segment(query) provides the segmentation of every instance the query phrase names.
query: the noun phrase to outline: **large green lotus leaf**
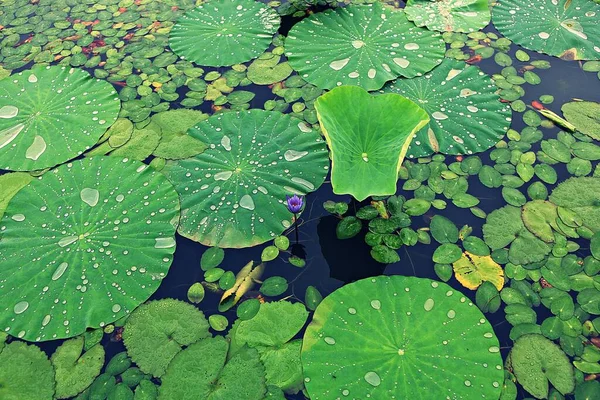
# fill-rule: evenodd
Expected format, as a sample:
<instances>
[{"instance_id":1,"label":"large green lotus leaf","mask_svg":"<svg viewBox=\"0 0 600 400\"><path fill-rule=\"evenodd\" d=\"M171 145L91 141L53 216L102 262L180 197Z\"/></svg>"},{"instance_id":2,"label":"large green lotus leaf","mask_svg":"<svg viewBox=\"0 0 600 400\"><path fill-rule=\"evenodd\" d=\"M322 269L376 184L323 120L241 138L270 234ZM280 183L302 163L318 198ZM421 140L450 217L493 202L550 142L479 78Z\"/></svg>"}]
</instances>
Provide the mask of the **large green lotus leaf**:
<instances>
[{"instance_id":1,"label":"large green lotus leaf","mask_svg":"<svg viewBox=\"0 0 600 400\"><path fill-rule=\"evenodd\" d=\"M253 0L209 0L190 11L180 18L171 30L169 38L169 45L173 52L185 59L206 66L226 66L248 61L258 56L270 45L273 35L279 29L280 19L276 11L264 4Z\"/></svg>"},{"instance_id":2,"label":"large green lotus leaf","mask_svg":"<svg viewBox=\"0 0 600 400\"><path fill-rule=\"evenodd\" d=\"M14 195L20 190L34 179L30 174L22 172L15 172L13 173L8 173L0 176L0 221L2 217L7 206Z\"/></svg>"},{"instance_id":3,"label":"large green lotus leaf","mask_svg":"<svg viewBox=\"0 0 600 400\"><path fill-rule=\"evenodd\" d=\"M502 0L493 9L493 24L502 34L516 43L528 49L570 60L589 60L600 59L600 5L588 0L537 0L533 2L526 0Z\"/></svg>"},{"instance_id":4,"label":"large green lotus leaf","mask_svg":"<svg viewBox=\"0 0 600 400\"><path fill-rule=\"evenodd\" d=\"M229 400L233 399L248 400L262 400L266 393L265 378L265 370L260 361L257 350L245 347L236 353L227 361L227 356L229 344L223 337L215 337L201 340L182 351L170 363L159 390L159 399L164 400Z\"/></svg>"},{"instance_id":5,"label":"large green lotus leaf","mask_svg":"<svg viewBox=\"0 0 600 400\"><path fill-rule=\"evenodd\" d=\"M50 400L54 398L55 373L53 368L45 353L37 347L33 345L28 345L22 342L14 342L5 346L0 354L0 399L5 400Z\"/></svg>"},{"instance_id":6,"label":"large green lotus leaf","mask_svg":"<svg viewBox=\"0 0 600 400\"><path fill-rule=\"evenodd\" d=\"M231 247L239 248L257 245L273 239L291 225L292 214L286 208L286 196L295 193L302 195L317 189L323 182L329 168L328 153L324 142L319 134L309 128L300 120L280 113L261 110L242 111L215 115L191 128L188 134L208 145L208 149L193 158L167 163L163 171L178 190L182 203L182 217L178 232L184 236L208 246Z\"/></svg>"},{"instance_id":7,"label":"large green lotus leaf","mask_svg":"<svg viewBox=\"0 0 600 400\"><path fill-rule=\"evenodd\" d=\"M553 342L538 334L528 334L520 337L516 340L509 355L509 361L512 366L513 372L519 382L530 394L539 399L544 399L548 397L548 380L562 395L574 391L574 375L573 368L564 352Z\"/></svg>"},{"instance_id":8,"label":"large green lotus leaf","mask_svg":"<svg viewBox=\"0 0 600 400\"><path fill-rule=\"evenodd\" d=\"M296 24L289 33L285 43L285 49L290 65L307 81L323 89L330 89L342 85L356 85L368 90L379 90L385 83L400 76L410 78L421 75L438 65L442 61L445 51L445 45L439 34L416 26L407 19L403 11L389 9L376 2L370 5L354 5L313 14Z\"/></svg>"},{"instance_id":9,"label":"large green lotus leaf","mask_svg":"<svg viewBox=\"0 0 600 400\"><path fill-rule=\"evenodd\" d=\"M408 0L404 9L409 20L413 21L418 26L425 26L429 29L440 31L471 32L479 30L490 24L491 14L487 0Z\"/></svg>"},{"instance_id":10,"label":"large green lotus leaf","mask_svg":"<svg viewBox=\"0 0 600 400\"><path fill-rule=\"evenodd\" d=\"M68 340L58 347L52 356L51 361L55 369L56 387L56 391L55 398L62 399L73 397L85 390L94 380L99 374L104 364L105 352L101 344L97 344L82 354L84 347L84 337L81 336Z\"/></svg>"},{"instance_id":11,"label":"large green lotus leaf","mask_svg":"<svg viewBox=\"0 0 600 400\"><path fill-rule=\"evenodd\" d=\"M575 177L566 180L557 186L552 192L549 198L550 201L558 206L569 208L577 213L582 218L584 225L595 232L600 231L600 178L586 177Z\"/></svg>"},{"instance_id":12,"label":"large green lotus leaf","mask_svg":"<svg viewBox=\"0 0 600 400\"><path fill-rule=\"evenodd\" d=\"M427 124L429 117L423 109L408 99L397 94L371 95L362 88L354 86L344 86L334 89L318 98L315 106L321 127L331 151L332 165L331 178L334 194L350 194L360 201L372 195L391 195L395 193L399 170L414 133Z\"/></svg>"},{"instance_id":13,"label":"large green lotus leaf","mask_svg":"<svg viewBox=\"0 0 600 400\"><path fill-rule=\"evenodd\" d=\"M92 147L112 124L116 121L120 108L120 101L113 87L108 82L93 78L85 70L56 66L51 67L39 67L19 73L13 77L0 81L0 168L18 171L39 170L59 164L76 157Z\"/></svg>"},{"instance_id":14,"label":"large green lotus leaf","mask_svg":"<svg viewBox=\"0 0 600 400\"><path fill-rule=\"evenodd\" d=\"M344 398L355 399L447 399L498 399L504 379L499 344L492 327L477 307L463 295L446 284L422 278L399 276L380 276L361 280L344 286L324 299L316 309L313 320L307 329L303 339L302 358L307 392L312 400L323 400Z\"/></svg>"},{"instance_id":15,"label":"large green lotus leaf","mask_svg":"<svg viewBox=\"0 0 600 400\"><path fill-rule=\"evenodd\" d=\"M43 175L22 189L12 198L0 224L0 327L9 334L31 341L42 341L72 337L82 333L89 327L98 328L127 315L155 291L166 274L172 261L175 248L174 236L179 214L179 203L177 194L166 178L140 162L114 157L93 157L66 164Z\"/></svg>"},{"instance_id":16,"label":"large green lotus leaf","mask_svg":"<svg viewBox=\"0 0 600 400\"><path fill-rule=\"evenodd\" d=\"M184 347L209 336L209 325L203 313L191 304L172 299L164 299L144 304L134 311L128 319L125 325L122 337L128 354L143 372L151 374L157 378L164 374L169 363Z\"/></svg>"},{"instance_id":17,"label":"large green lotus leaf","mask_svg":"<svg viewBox=\"0 0 600 400\"><path fill-rule=\"evenodd\" d=\"M483 72L476 66L469 65L461 61L446 58L442 64L431 72L422 77L413 79L399 79L384 88L385 92L397 93L410 99L418 104L430 114L431 121L428 126L416 133L407 153L409 158L425 157L437 152L448 154L471 154L484 151L495 145L508 131L511 121L511 110L509 105L500 102L500 97L496 94L497 88L490 77Z\"/></svg>"},{"instance_id":18,"label":"large green lotus leaf","mask_svg":"<svg viewBox=\"0 0 600 400\"><path fill-rule=\"evenodd\" d=\"M591 137L596 140L600 140L600 103L584 101L577 101L564 104L561 109L565 118L577 128L577 130Z\"/></svg>"}]
</instances>

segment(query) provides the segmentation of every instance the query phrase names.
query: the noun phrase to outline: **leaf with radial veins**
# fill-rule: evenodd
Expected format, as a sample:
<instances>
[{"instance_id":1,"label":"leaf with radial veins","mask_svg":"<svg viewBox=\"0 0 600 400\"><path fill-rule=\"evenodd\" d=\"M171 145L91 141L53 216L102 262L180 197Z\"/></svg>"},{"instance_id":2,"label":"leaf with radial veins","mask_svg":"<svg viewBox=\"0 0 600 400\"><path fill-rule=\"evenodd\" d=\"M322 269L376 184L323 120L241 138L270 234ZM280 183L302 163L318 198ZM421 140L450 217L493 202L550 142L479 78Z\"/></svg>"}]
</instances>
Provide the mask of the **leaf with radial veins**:
<instances>
[{"instance_id":1,"label":"leaf with radial veins","mask_svg":"<svg viewBox=\"0 0 600 400\"><path fill-rule=\"evenodd\" d=\"M22 189L12 198L0 224L0 329L14 336L31 341L43 341L72 337L82 333L89 327L97 328L126 316L154 292L166 274L172 261L175 248L175 231L179 215L179 199L173 187L164 176L141 162L113 157L93 157L63 165L41 176Z\"/></svg>"},{"instance_id":2,"label":"leaf with radial veins","mask_svg":"<svg viewBox=\"0 0 600 400\"><path fill-rule=\"evenodd\" d=\"M120 101L112 85L105 81L93 78L84 70L59 66L45 67L39 66L31 70L27 70L0 81L0 169L24 171L39 170L57 165L74 158L91 148L116 120L120 109Z\"/></svg>"},{"instance_id":3,"label":"leaf with radial veins","mask_svg":"<svg viewBox=\"0 0 600 400\"><path fill-rule=\"evenodd\" d=\"M173 52L185 59L206 66L227 66L248 61L257 57L268 48L274 35L278 30L280 23L280 18L276 11L265 4L252 0L210 0L188 12L176 22L170 33L169 44Z\"/></svg>"},{"instance_id":4,"label":"leaf with radial veins","mask_svg":"<svg viewBox=\"0 0 600 400\"><path fill-rule=\"evenodd\" d=\"M424 110L408 99L396 94L372 95L360 87L352 86L344 86L334 89L318 98L315 105L321 126L332 154L332 171L331 178L334 194L350 194L360 201L372 195L390 195L395 193L399 169L411 139L415 132L427 124L429 118Z\"/></svg>"},{"instance_id":5,"label":"leaf with radial veins","mask_svg":"<svg viewBox=\"0 0 600 400\"><path fill-rule=\"evenodd\" d=\"M190 159L168 162L162 171L176 187L182 202L182 218L178 231L181 235L208 246L216 246L226 248L237 248L254 246L275 238L291 225L293 216L286 207L286 196L295 193L302 195L315 190L323 183L329 168L328 151L320 135L298 119L276 112L255 109L250 111L219 114L199 123L188 131L189 135L208 145L207 150Z\"/></svg>"},{"instance_id":6,"label":"leaf with radial veins","mask_svg":"<svg viewBox=\"0 0 600 400\"><path fill-rule=\"evenodd\" d=\"M416 133L407 153L408 158L425 157L437 152L448 154L471 154L484 151L495 145L506 133L510 126L512 113L509 105L500 102L500 97L496 94L497 88L490 77L475 66L447 58L441 65L423 77L412 79L399 79L386 86L383 92L396 93L411 99L429 113L431 120L428 126Z\"/></svg>"},{"instance_id":7,"label":"leaf with radial veins","mask_svg":"<svg viewBox=\"0 0 600 400\"><path fill-rule=\"evenodd\" d=\"M307 392L312 400L357 399L482 399L499 399L504 375L498 340L490 324L478 308L460 292L443 283L421 278L400 276L380 276L365 279L346 285L332 293L319 304L303 338L302 359Z\"/></svg>"},{"instance_id":8,"label":"leaf with radial veins","mask_svg":"<svg viewBox=\"0 0 600 400\"><path fill-rule=\"evenodd\" d=\"M410 78L421 75L440 64L444 56L445 46L440 34L417 27L407 19L403 11L390 9L377 2L369 5L352 5L314 14L295 25L286 37L285 52L291 66L307 81L323 89L330 89L342 85L356 85L368 90L379 90L385 83L400 76Z\"/></svg>"},{"instance_id":9,"label":"leaf with radial veins","mask_svg":"<svg viewBox=\"0 0 600 400\"><path fill-rule=\"evenodd\" d=\"M600 59L600 5L588 0L537 0L533 2L529 0L501 0L493 9L493 24L502 34L516 43L528 49L569 60L595 60Z\"/></svg>"},{"instance_id":10,"label":"leaf with radial veins","mask_svg":"<svg viewBox=\"0 0 600 400\"><path fill-rule=\"evenodd\" d=\"M409 20L413 21L418 26L425 26L429 29L439 31L470 32L480 30L489 24L491 18L491 14L487 0L408 0L404 9Z\"/></svg>"}]
</instances>

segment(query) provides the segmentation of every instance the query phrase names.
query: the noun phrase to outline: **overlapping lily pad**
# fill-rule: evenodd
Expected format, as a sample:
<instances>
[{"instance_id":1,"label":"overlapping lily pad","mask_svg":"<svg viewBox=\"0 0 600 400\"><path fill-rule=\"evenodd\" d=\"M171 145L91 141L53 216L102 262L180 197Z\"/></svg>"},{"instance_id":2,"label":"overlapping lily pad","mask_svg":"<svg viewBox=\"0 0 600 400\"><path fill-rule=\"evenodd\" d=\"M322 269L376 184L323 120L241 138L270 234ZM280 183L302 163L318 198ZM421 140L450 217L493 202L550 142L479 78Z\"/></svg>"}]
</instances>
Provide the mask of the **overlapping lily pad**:
<instances>
[{"instance_id":1,"label":"overlapping lily pad","mask_svg":"<svg viewBox=\"0 0 600 400\"><path fill-rule=\"evenodd\" d=\"M499 398L503 379L502 360L497 339L490 324L476 306L448 285L427 279L400 276L380 277L366 279L344 286L325 298L317 308L312 322L305 333L302 352L306 389L313 400L345 398L363 399L412 398L423 398L423 393L427 393L427 398Z\"/></svg>"},{"instance_id":2,"label":"overlapping lily pad","mask_svg":"<svg viewBox=\"0 0 600 400\"><path fill-rule=\"evenodd\" d=\"M113 87L108 82L92 78L85 70L56 66L51 67L37 67L0 81L0 168L20 171L39 170L56 165L76 157L93 146L116 119L120 108L120 101Z\"/></svg>"},{"instance_id":3,"label":"overlapping lily pad","mask_svg":"<svg viewBox=\"0 0 600 400\"><path fill-rule=\"evenodd\" d=\"M409 20L413 21L418 26L425 26L429 29L440 31L469 32L480 30L489 24L491 18L491 14L487 0L408 0L406 4L405 11Z\"/></svg>"},{"instance_id":4,"label":"overlapping lily pad","mask_svg":"<svg viewBox=\"0 0 600 400\"><path fill-rule=\"evenodd\" d=\"M4 346L0 354L0 398L4 400L21 400L25 399L34 400L46 400L54 398L54 370L45 353L35 346L26 344L22 342L14 342Z\"/></svg>"},{"instance_id":5,"label":"overlapping lily pad","mask_svg":"<svg viewBox=\"0 0 600 400\"><path fill-rule=\"evenodd\" d=\"M226 66L248 61L260 55L270 44L273 36L279 27L280 19L276 11L264 4L253 0L210 0L190 11L179 19L171 31L169 39L169 44L172 50L181 57L200 65L211 66Z\"/></svg>"},{"instance_id":6,"label":"overlapping lily pad","mask_svg":"<svg viewBox=\"0 0 600 400\"><path fill-rule=\"evenodd\" d=\"M583 220L583 224L594 232L600 231L600 178L588 177L576 177L568 179L560 184L552 191L549 200L558 206L566 207L574 211Z\"/></svg>"},{"instance_id":7,"label":"overlapping lily pad","mask_svg":"<svg viewBox=\"0 0 600 400\"><path fill-rule=\"evenodd\" d=\"M280 113L261 110L246 111L212 116L188 131L191 136L208 145L208 150L190 159L167 163L163 171L176 187L182 202L182 218L178 231L181 235L209 246L230 247L236 248L253 246L271 240L290 226L292 217L285 204L286 196L293 193L304 194L317 189L323 182L329 167L328 153L324 142L319 135L298 119Z\"/></svg>"},{"instance_id":8,"label":"overlapping lily pad","mask_svg":"<svg viewBox=\"0 0 600 400\"><path fill-rule=\"evenodd\" d=\"M333 90L318 98L315 104L321 126L332 154L332 173L331 177L334 194L350 194L361 201L371 195L390 195L395 193L399 170L413 135L429 121L427 114L422 108L408 99L396 94L390 94L373 96L363 89L355 86L342 86Z\"/></svg>"},{"instance_id":9,"label":"overlapping lily pad","mask_svg":"<svg viewBox=\"0 0 600 400\"><path fill-rule=\"evenodd\" d=\"M500 98L496 93L497 89L491 78L475 66L447 58L441 65L423 77L412 79L399 79L384 88L385 92L398 93L414 101L429 113L431 120L428 126L417 132L407 152L409 158L423 157L438 152L446 154L471 154L484 151L495 145L508 131L511 121L511 110L509 106L500 102Z\"/></svg>"},{"instance_id":10,"label":"overlapping lily pad","mask_svg":"<svg viewBox=\"0 0 600 400\"><path fill-rule=\"evenodd\" d=\"M533 2L526 0L502 0L493 9L493 22L496 28L504 35L518 44L528 49L570 60L593 60L600 59L600 26L597 21L600 16L600 5L588 0L540 0Z\"/></svg>"},{"instance_id":11,"label":"overlapping lily pad","mask_svg":"<svg viewBox=\"0 0 600 400\"><path fill-rule=\"evenodd\" d=\"M410 78L424 74L439 64L444 56L445 46L439 34L416 26L407 19L404 12L387 8L376 2L370 5L354 5L313 14L293 27L286 40L285 49L290 64L304 79L320 88L329 89L342 85L356 85L368 90L379 90L385 83L400 76Z\"/></svg>"},{"instance_id":12,"label":"overlapping lily pad","mask_svg":"<svg viewBox=\"0 0 600 400\"><path fill-rule=\"evenodd\" d=\"M177 194L165 177L140 162L112 157L100 157L85 159L64 165L42 176L19 191L11 201L0 224L0 327L11 335L31 341L41 341L71 337L82 333L89 327L101 327L128 314L154 292L166 274L172 261L175 245L174 235L179 215L179 203Z\"/></svg>"}]
</instances>

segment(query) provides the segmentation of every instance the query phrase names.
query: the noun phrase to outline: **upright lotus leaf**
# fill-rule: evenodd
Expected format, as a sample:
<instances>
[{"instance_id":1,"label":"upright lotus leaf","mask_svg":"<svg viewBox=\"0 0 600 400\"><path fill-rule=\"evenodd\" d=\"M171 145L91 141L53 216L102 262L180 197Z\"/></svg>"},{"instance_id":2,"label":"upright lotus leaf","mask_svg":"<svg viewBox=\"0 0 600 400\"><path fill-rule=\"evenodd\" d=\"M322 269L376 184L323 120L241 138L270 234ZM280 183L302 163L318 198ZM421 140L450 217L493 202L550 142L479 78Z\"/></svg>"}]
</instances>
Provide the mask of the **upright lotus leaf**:
<instances>
[{"instance_id":1,"label":"upright lotus leaf","mask_svg":"<svg viewBox=\"0 0 600 400\"><path fill-rule=\"evenodd\" d=\"M177 194L165 177L142 163L114 157L85 158L59 167L33 181L13 197L0 223L0 327L9 334L30 341L42 341L72 337L82 333L89 327L98 328L126 316L154 292L166 274L172 261L175 248L175 230L179 214L179 202Z\"/></svg>"},{"instance_id":2,"label":"upright lotus leaf","mask_svg":"<svg viewBox=\"0 0 600 400\"><path fill-rule=\"evenodd\" d=\"M176 109L156 114L152 116L152 121L160 128L161 134L161 139L158 147L154 150L153 155L157 157L168 159L182 159L192 157L207 149L205 144L187 134L187 130L191 128L196 124L208 118L208 115L196 110L184 109Z\"/></svg>"},{"instance_id":3,"label":"upright lotus leaf","mask_svg":"<svg viewBox=\"0 0 600 400\"><path fill-rule=\"evenodd\" d=\"M210 0L188 12L178 20L171 30L169 38L169 45L174 53L185 59L204 66L227 66L248 61L260 55L271 43L272 38L279 28L280 22L279 16L275 10L265 4L252 0Z\"/></svg>"},{"instance_id":4,"label":"upright lotus leaf","mask_svg":"<svg viewBox=\"0 0 600 400\"><path fill-rule=\"evenodd\" d=\"M552 192L549 198L550 201L558 206L568 208L576 212L583 221L583 224L594 232L600 231L600 178L590 177L573 177L559 184Z\"/></svg>"},{"instance_id":5,"label":"upright lotus leaf","mask_svg":"<svg viewBox=\"0 0 600 400\"><path fill-rule=\"evenodd\" d=\"M491 14L487 0L408 0L404 9L409 20L413 21L418 26L425 26L429 29L439 31L470 32L480 30L489 24L491 18Z\"/></svg>"},{"instance_id":6,"label":"upright lotus leaf","mask_svg":"<svg viewBox=\"0 0 600 400\"><path fill-rule=\"evenodd\" d=\"M284 114L255 109L243 112L233 112L215 115L191 128L187 133L209 146L207 150L193 158L167 163L162 172L169 178L179 192L182 203L182 217L178 232L184 236L208 246L217 246L225 248L237 248L254 246L273 239L290 226L292 217L285 204L286 196L295 193L303 195L316 189L323 183L329 168L328 152L320 135L306 126L302 121Z\"/></svg>"},{"instance_id":7,"label":"upright lotus leaf","mask_svg":"<svg viewBox=\"0 0 600 400\"><path fill-rule=\"evenodd\" d=\"M20 190L34 179L30 174L22 172L16 172L12 173L8 173L0 176L0 221L5 210L13 196Z\"/></svg>"},{"instance_id":8,"label":"upright lotus leaf","mask_svg":"<svg viewBox=\"0 0 600 400\"><path fill-rule=\"evenodd\" d=\"M385 83L400 76L410 78L421 75L440 64L444 56L445 46L440 34L417 27L407 19L403 11L386 8L379 2L367 5L352 5L316 13L302 20L291 29L285 43L285 51L290 64L305 80L323 89L330 89L342 85L356 85L368 90L379 90Z\"/></svg>"},{"instance_id":9,"label":"upright lotus leaf","mask_svg":"<svg viewBox=\"0 0 600 400\"><path fill-rule=\"evenodd\" d=\"M6 345L0 353L0 398L3 400L48 400L54 398L55 373L53 368L45 353L36 346L17 341Z\"/></svg>"},{"instance_id":10,"label":"upright lotus leaf","mask_svg":"<svg viewBox=\"0 0 600 400\"><path fill-rule=\"evenodd\" d=\"M0 81L0 168L19 171L38 170L54 166L76 157L92 147L117 118L120 108L120 101L112 85L105 81L93 78L84 70L59 66L39 67L18 73L14 77Z\"/></svg>"},{"instance_id":11,"label":"upright lotus leaf","mask_svg":"<svg viewBox=\"0 0 600 400\"><path fill-rule=\"evenodd\" d=\"M127 320L123 333L123 341L131 358L143 372L159 377L163 375L172 359L186 346L209 336L209 325L203 313L191 304L172 299L163 299L145 304L136 309Z\"/></svg>"},{"instance_id":12,"label":"upright lotus leaf","mask_svg":"<svg viewBox=\"0 0 600 400\"><path fill-rule=\"evenodd\" d=\"M99 374L104 364L105 352L101 344L97 344L87 351L82 354L84 347L84 336L79 336L65 342L57 348L51 359L55 371L56 387L56 392L55 397L58 399L64 399L73 397L84 391L94 380Z\"/></svg>"},{"instance_id":13,"label":"upright lotus leaf","mask_svg":"<svg viewBox=\"0 0 600 400\"><path fill-rule=\"evenodd\" d=\"M490 324L477 307L464 296L446 284L422 278L399 276L381 276L365 279L343 286L324 299L317 308L312 321L304 334L302 353L306 389L312 400L347 398L360 399L420 399L424 398L433 399L497 399L500 395L504 375L498 341Z\"/></svg>"},{"instance_id":14,"label":"upright lotus leaf","mask_svg":"<svg viewBox=\"0 0 600 400\"><path fill-rule=\"evenodd\" d=\"M528 49L569 60L593 60L600 59L600 25L598 21L600 14L600 5L588 0L537 0L533 2L526 0L502 0L493 9L493 24L502 34L516 43Z\"/></svg>"},{"instance_id":15,"label":"upright lotus leaf","mask_svg":"<svg viewBox=\"0 0 600 400\"><path fill-rule=\"evenodd\" d=\"M159 399L164 400L193 400L197 399L210 400L228 400L233 399L256 400L262 400L266 394L265 377L265 370L260 361L258 353L255 349L243 348L227 360L229 344L223 337L215 337L201 340L182 351L170 363L159 390Z\"/></svg>"},{"instance_id":16,"label":"upright lotus leaf","mask_svg":"<svg viewBox=\"0 0 600 400\"><path fill-rule=\"evenodd\" d=\"M410 99L418 104L429 113L431 120L430 125L417 132L407 153L409 158L425 157L437 152L448 154L471 154L485 151L500 141L509 129L511 121L511 110L509 105L500 102L500 97L496 94L497 88L490 77L479 68L447 57L439 67L422 77L413 79L399 79L384 88L385 92L397 93Z\"/></svg>"},{"instance_id":17,"label":"upright lotus leaf","mask_svg":"<svg viewBox=\"0 0 600 400\"><path fill-rule=\"evenodd\" d=\"M430 121L426 112L413 102L397 94L371 95L363 89L355 86L344 86L334 89L318 98L315 104L319 121L331 152L332 164L331 178L334 194L350 194L360 201L372 195L391 195L395 193L399 170L413 135Z\"/></svg>"},{"instance_id":18,"label":"upright lotus leaf","mask_svg":"<svg viewBox=\"0 0 600 400\"><path fill-rule=\"evenodd\" d=\"M585 101L577 101L564 104L561 109L565 118L576 127L578 131L591 137L596 140L600 140L600 103Z\"/></svg>"},{"instance_id":19,"label":"upright lotus leaf","mask_svg":"<svg viewBox=\"0 0 600 400\"><path fill-rule=\"evenodd\" d=\"M563 395L573 392L575 384L573 368L568 358L558 345L538 334L527 334L517 338L509 355L509 362L518 381L530 394L539 399L548 398L549 387L548 382Z\"/></svg>"},{"instance_id":20,"label":"upright lotus leaf","mask_svg":"<svg viewBox=\"0 0 600 400\"><path fill-rule=\"evenodd\" d=\"M494 285L498 291L502 290L504 283L504 272L499 264L494 261L491 256L479 256L468 252L464 252L459 260L453 263L453 267L456 279L465 287L472 290L477 289L483 282L488 281Z\"/></svg>"}]
</instances>

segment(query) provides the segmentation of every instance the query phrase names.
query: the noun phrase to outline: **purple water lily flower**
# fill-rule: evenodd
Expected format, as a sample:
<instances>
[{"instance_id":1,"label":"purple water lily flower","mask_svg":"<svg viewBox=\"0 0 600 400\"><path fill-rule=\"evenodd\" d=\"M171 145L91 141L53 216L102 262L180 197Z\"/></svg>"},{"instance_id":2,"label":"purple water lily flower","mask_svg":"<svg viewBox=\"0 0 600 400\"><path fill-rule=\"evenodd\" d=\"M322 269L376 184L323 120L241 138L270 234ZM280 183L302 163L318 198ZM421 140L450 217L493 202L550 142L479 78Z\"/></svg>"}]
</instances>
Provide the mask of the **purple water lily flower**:
<instances>
[{"instance_id":1,"label":"purple water lily flower","mask_svg":"<svg viewBox=\"0 0 600 400\"><path fill-rule=\"evenodd\" d=\"M287 201L287 207L290 212L294 214L296 214L300 212L303 206L303 198L302 196L298 196L294 194L292 197L286 195Z\"/></svg>"}]
</instances>

